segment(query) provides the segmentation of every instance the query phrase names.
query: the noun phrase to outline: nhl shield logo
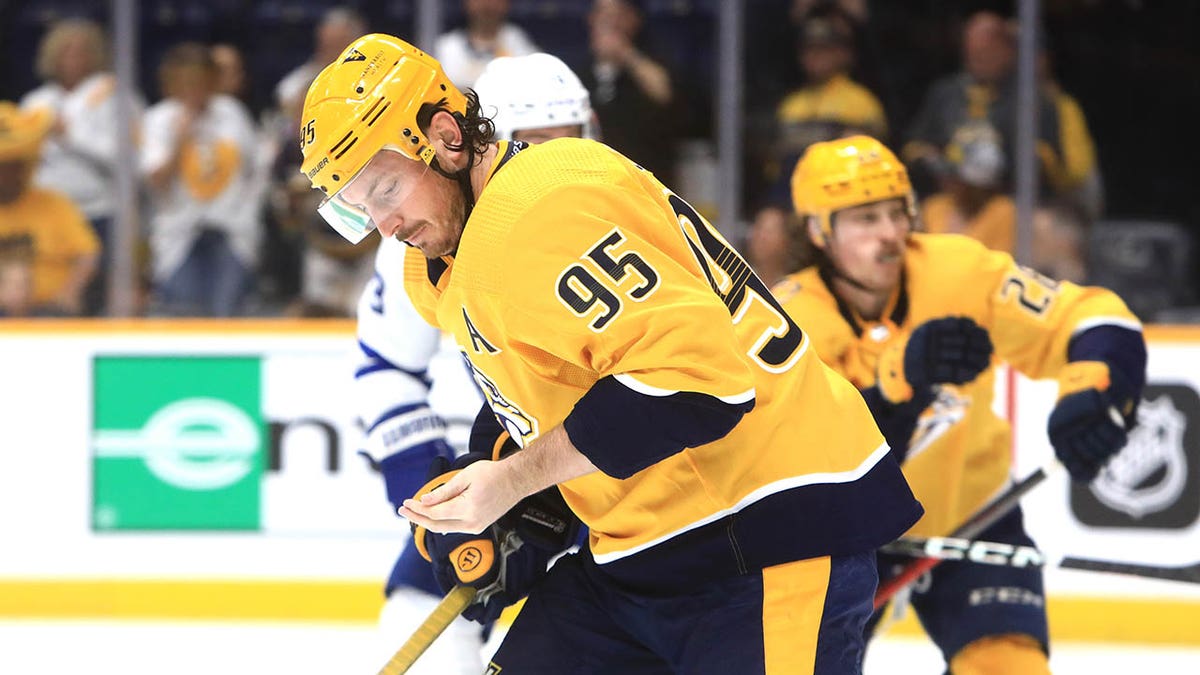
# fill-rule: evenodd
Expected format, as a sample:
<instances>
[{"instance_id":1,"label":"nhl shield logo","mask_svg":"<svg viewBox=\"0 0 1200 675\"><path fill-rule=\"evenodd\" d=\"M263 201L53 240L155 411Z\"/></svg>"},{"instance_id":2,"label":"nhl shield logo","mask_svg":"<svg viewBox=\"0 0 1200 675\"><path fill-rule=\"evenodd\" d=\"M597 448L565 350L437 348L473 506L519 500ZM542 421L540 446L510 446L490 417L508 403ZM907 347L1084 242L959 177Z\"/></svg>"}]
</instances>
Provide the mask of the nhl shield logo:
<instances>
[{"instance_id":1,"label":"nhl shield logo","mask_svg":"<svg viewBox=\"0 0 1200 675\"><path fill-rule=\"evenodd\" d=\"M1183 437L1187 424L1184 414L1176 408L1169 396L1164 395L1152 400L1142 401L1138 411L1139 425L1130 433L1127 447L1113 459L1090 487L1093 494L1108 507L1128 514L1136 519L1164 510L1179 500L1186 484L1188 462L1183 445Z\"/></svg>"},{"instance_id":2,"label":"nhl shield logo","mask_svg":"<svg viewBox=\"0 0 1200 675\"><path fill-rule=\"evenodd\" d=\"M1130 432L1128 444L1107 466L1090 486L1073 485L1071 491L1071 509L1082 523L1095 526L1133 528L1187 528L1200 517L1200 432L1200 396L1190 387L1178 385L1148 385L1138 411L1138 425Z\"/></svg>"}]
</instances>

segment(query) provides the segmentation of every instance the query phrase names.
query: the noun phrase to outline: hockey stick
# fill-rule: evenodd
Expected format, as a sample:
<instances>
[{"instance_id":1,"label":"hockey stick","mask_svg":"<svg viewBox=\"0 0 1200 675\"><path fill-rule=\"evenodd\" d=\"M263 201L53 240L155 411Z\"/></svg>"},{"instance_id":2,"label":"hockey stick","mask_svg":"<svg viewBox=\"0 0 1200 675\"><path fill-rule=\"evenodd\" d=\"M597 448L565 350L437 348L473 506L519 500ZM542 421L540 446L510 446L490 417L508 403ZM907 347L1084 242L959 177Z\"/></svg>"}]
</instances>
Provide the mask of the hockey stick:
<instances>
[{"instance_id":1,"label":"hockey stick","mask_svg":"<svg viewBox=\"0 0 1200 675\"><path fill-rule=\"evenodd\" d=\"M1056 461L1047 467L1038 468L1025 478L1006 489L991 502L953 531L950 536L962 539L973 539L1013 509L1024 495L1045 480L1053 469L1060 465ZM875 595L874 607L877 611L890 600L894 595L914 582L921 576L941 562L940 558L920 558L907 565L900 573L880 584Z\"/></svg>"},{"instance_id":2,"label":"hockey stick","mask_svg":"<svg viewBox=\"0 0 1200 675\"><path fill-rule=\"evenodd\" d=\"M1200 584L1200 562L1182 566L1158 566L1066 556L1059 562L1059 566L1068 569L1073 569L1121 574L1190 583Z\"/></svg>"},{"instance_id":3,"label":"hockey stick","mask_svg":"<svg viewBox=\"0 0 1200 675\"><path fill-rule=\"evenodd\" d=\"M456 587L445 596L425 620L383 667L377 675L403 675L441 634L474 600L476 593L476 588L464 585Z\"/></svg>"},{"instance_id":4,"label":"hockey stick","mask_svg":"<svg viewBox=\"0 0 1200 675\"><path fill-rule=\"evenodd\" d=\"M1013 545L1007 543L949 537L913 538L900 539L882 548L883 552L922 558L933 558L1019 568L1032 567L1042 567L1052 564L1065 568L1200 584L1200 562L1181 566L1163 566L1070 556L1064 556L1055 563L1034 547Z\"/></svg>"}]
</instances>

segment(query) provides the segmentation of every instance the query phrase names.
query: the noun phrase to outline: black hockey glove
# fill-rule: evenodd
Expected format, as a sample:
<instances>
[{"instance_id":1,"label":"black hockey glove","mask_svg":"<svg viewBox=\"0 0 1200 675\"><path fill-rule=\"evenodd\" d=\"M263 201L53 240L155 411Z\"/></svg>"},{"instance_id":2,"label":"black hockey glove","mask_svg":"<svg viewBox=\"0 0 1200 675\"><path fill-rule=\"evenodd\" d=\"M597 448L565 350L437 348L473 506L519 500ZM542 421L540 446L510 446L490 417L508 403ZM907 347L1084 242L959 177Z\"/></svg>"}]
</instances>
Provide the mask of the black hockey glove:
<instances>
[{"instance_id":1,"label":"black hockey glove","mask_svg":"<svg viewBox=\"0 0 1200 675\"><path fill-rule=\"evenodd\" d=\"M888 346L880 356L877 375L877 385L884 398L895 405L912 399L915 389L924 389L936 384L964 384L972 381L990 365L993 348L988 332L968 317L946 317L927 321L918 326L906 340L898 340Z\"/></svg>"},{"instance_id":2,"label":"black hockey glove","mask_svg":"<svg viewBox=\"0 0 1200 675\"><path fill-rule=\"evenodd\" d=\"M1130 428L1136 418L1136 398L1117 371L1100 361L1076 361L1065 366L1059 379L1059 399L1049 418L1048 435L1057 456L1075 481L1090 483L1110 458L1125 446Z\"/></svg>"}]
</instances>

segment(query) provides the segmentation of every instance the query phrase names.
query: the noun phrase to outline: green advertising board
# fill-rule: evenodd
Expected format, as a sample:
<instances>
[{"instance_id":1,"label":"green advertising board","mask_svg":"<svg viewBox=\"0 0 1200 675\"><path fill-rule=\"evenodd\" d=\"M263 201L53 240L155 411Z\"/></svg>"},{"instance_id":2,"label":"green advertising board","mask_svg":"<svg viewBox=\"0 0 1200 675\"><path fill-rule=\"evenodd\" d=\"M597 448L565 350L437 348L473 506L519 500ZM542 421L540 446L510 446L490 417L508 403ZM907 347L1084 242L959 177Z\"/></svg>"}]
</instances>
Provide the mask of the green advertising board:
<instances>
[{"instance_id":1,"label":"green advertising board","mask_svg":"<svg viewBox=\"0 0 1200 675\"><path fill-rule=\"evenodd\" d=\"M255 357L96 356L93 363L93 528L97 530L258 530L261 523L261 489L264 460L265 425L262 413L260 359Z\"/></svg>"}]
</instances>

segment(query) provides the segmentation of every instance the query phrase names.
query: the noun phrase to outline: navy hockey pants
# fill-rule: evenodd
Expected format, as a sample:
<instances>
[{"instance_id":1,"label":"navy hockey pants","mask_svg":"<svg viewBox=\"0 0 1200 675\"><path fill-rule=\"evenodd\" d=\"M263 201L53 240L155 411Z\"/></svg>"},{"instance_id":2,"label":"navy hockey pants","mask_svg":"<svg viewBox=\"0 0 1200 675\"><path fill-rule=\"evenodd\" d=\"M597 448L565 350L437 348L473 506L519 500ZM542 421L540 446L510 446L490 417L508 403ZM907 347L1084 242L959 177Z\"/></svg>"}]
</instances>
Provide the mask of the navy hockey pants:
<instances>
[{"instance_id":1,"label":"navy hockey pants","mask_svg":"<svg viewBox=\"0 0 1200 675\"><path fill-rule=\"evenodd\" d=\"M506 675L595 674L796 675L800 674L849 675L860 673L864 649L863 628L870 613L877 580L874 553L798 561L702 585L685 592L638 592L620 586L584 552L561 558L528 597L487 672Z\"/></svg>"}]
</instances>

